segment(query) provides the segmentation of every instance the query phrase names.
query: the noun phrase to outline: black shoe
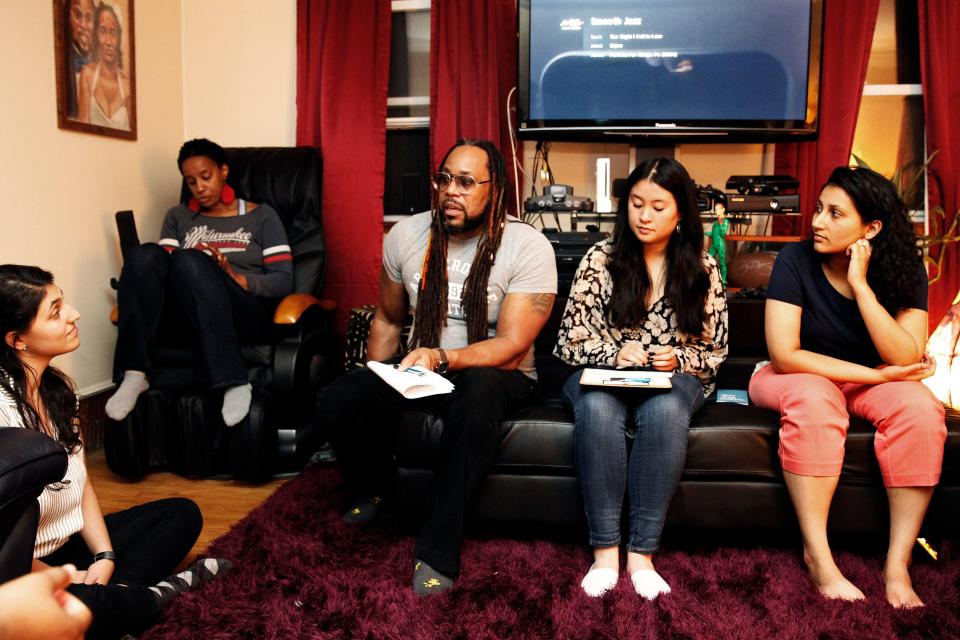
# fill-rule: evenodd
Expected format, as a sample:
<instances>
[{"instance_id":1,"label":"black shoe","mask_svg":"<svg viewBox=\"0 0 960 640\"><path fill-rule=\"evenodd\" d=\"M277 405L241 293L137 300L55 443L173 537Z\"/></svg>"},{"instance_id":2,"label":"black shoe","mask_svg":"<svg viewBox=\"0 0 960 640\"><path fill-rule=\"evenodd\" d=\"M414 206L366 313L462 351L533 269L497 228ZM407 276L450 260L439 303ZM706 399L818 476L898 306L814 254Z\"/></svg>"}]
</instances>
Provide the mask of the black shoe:
<instances>
[{"instance_id":1,"label":"black shoe","mask_svg":"<svg viewBox=\"0 0 960 640\"><path fill-rule=\"evenodd\" d=\"M424 596L438 594L448 590L453 586L455 580L445 575L440 573L424 562L420 560L416 560L412 586L414 593L418 596Z\"/></svg>"},{"instance_id":2,"label":"black shoe","mask_svg":"<svg viewBox=\"0 0 960 640\"><path fill-rule=\"evenodd\" d=\"M344 515L342 519L344 523L353 524L360 524L369 522L376 516L379 511L382 500L379 496L371 496L373 497L363 499L359 501L349 510Z\"/></svg>"}]
</instances>

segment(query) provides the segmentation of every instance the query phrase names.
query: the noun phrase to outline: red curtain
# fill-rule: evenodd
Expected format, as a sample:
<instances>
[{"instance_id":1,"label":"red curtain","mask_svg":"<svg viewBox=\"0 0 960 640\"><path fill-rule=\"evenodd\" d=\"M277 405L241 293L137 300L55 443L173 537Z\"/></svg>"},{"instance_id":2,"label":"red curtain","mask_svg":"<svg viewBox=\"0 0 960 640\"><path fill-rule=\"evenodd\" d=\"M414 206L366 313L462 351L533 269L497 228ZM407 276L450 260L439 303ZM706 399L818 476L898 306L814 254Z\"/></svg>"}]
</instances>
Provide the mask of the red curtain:
<instances>
[{"instance_id":1,"label":"red curtain","mask_svg":"<svg viewBox=\"0 0 960 640\"><path fill-rule=\"evenodd\" d=\"M798 179L802 215L799 219L794 217L774 217L773 233L803 235L808 233L820 188L835 166L848 165L878 10L879 0L858 0L854 1L826 1L825 6L820 88L819 134L816 140L793 143L777 143L775 151L775 173L791 175Z\"/></svg>"},{"instance_id":2,"label":"red curtain","mask_svg":"<svg viewBox=\"0 0 960 640\"><path fill-rule=\"evenodd\" d=\"M517 84L517 15L516 0L433 0L431 7L430 113L431 125L430 150L431 166L436 167L446 151L461 137L489 139L497 145L507 162L511 181L513 176L510 164L512 156L507 114L513 119L513 110L506 107L508 92Z\"/></svg>"},{"instance_id":3,"label":"red curtain","mask_svg":"<svg viewBox=\"0 0 960 640\"><path fill-rule=\"evenodd\" d=\"M946 226L956 216L960 201L958 178L960 154L960 123L956 111L960 97L960 4L956 0L919 0L921 73L923 88L928 152L938 151L928 170L928 195L930 208L941 206L946 214ZM944 250L941 278L929 288L929 320L931 328L936 327L960 289L960 246L953 244L933 250L932 257L936 258Z\"/></svg>"},{"instance_id":4,"label":"red curtain","mask_svg":"<svg viewBox=\"0 0 960 640\"><path fill-rule=\"evenodd\" d=\"M337 301L341 331L352 306L377 302L383 234L383 195L385 175L386 115L391 27L391 4L389 0L297 0L297 144L320 147L323 163L322 209L325 240L329 249L324 295Z\"/></svg>"}]
</instances>

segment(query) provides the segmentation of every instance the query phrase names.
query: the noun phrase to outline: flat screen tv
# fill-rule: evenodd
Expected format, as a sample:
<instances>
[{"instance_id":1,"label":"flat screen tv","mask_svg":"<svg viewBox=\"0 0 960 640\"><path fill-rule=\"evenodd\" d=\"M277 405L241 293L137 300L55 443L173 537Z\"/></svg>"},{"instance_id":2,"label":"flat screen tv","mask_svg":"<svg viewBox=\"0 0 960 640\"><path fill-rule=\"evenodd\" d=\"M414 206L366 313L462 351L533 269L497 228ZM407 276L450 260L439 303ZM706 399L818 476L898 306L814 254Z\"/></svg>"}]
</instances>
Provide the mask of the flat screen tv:
<instances>
[{"instance_id":1,"label":"flat screen tv","mask_svg":"<svg viewBox=\"0 0 960 640\"><path fill-rule=\"evenodd\" d=\"M814 137L817 131L823 0L519 0L519 136L544 139L608 139L612 137L673 137L723 141L750 139L781 140Z\"/></svg>"}]
</instances>

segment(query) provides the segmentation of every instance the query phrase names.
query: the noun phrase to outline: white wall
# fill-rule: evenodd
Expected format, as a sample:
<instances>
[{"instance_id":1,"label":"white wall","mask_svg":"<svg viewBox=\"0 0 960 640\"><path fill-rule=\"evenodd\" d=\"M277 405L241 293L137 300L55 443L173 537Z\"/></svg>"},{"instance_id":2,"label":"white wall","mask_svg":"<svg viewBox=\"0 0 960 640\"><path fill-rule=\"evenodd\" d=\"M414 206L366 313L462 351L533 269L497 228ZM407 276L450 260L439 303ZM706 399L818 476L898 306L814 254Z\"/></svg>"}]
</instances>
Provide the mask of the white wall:
<instances>
[{"instance_id":1,"label":"white wall","mask_svg":"<svg viewBox=\"0 0 960 640\"><path fill-rule=\"evenodd\" d=\"M6 86L0 105L0 245L0 261L40 265L53 271L67 298L81 312L81 348L56 362L75 379L82 392L93 392L110 381L115 329L107 319L116 297L109 287L109 277L119 275L120 261L112 214L119 209L133 209L140 225L141 237L154 237L159 230L159 218L177 192L179 180L173 161L183 133L180 43L180 0L153 0L136 2L136 69L138 136L137 142L57 129L53 23L53 3L48 0L0 0L0 15L4 15L4 36L0 41L0 67Z\"/></svg>"},{"instance_id":2,"label":"white wall","mask_svg":"<svg viewBox=\"0 0 960 640\"><path fill-rule=\"evenodd\" d=\"M272 0L266 3L261 0L182 0L184 138L206 137L226 146L294 146L296 133L296 0Z\"/></svg>"},{"instance_id":3,"label":"white wall","mask_svg":"<svg viewBox=\"0 0 960 640\"><path fill-rule=\"evenodd\" d=\"M294 145L296 127L296 0L274 0L268 6L260 0L140 0L135 4L138 141L129 141L57 129L52 1L46 0L0 0L0 14L8 28L0 42L0 65L7 89L0 103L0 225L0 262L34 263L53 271L68 300L81 311L81 349L56 361L75 379L82 393L92 393L110 384L116 330L106 319L116 300L108 279L119 274L121 264L112 214L119 209L133 209L142 240L156 239L164 212L177 198L180 180L175 167L176 153L185 138L205 136L227 145Z\"/></svg>"}]
</instances>

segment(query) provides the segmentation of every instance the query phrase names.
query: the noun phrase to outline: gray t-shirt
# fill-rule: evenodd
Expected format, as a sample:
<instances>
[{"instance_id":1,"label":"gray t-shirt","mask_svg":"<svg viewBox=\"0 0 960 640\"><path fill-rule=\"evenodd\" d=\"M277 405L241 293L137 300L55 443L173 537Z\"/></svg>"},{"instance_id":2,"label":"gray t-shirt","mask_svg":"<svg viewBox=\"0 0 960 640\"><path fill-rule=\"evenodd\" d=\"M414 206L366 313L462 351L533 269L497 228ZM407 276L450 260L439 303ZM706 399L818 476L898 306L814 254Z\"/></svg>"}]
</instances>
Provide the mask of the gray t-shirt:
<instances>
[{"instance_id":1,"label":"gray t-shirt","mask_svg":"<svg viewBox=\"0 0 960 640\"><path fill-rule=\"evenodd\" d=\"M225 255L233 269L246 277L249 290L252 294L267 298L281 298L291 293L293 288L293 271L292 254L282 222L274 209L268 204L261 204L251 211L243 201L238 201L238 215L227 217L207 216L200 213L195 213L182 204L172 208L168 212L163 223L159 244L169 251L177 249L190 249L202 242L215 247Z\"/></svg>"},{"instance_id":2,"label":"gray t-shirt","mask_svg":"<svg viewBox=\"0 0 960 640\"><path fill-rule=\"evenodd\" d=\"M556 263L552 246L542 233L525 223L510 219L507 223L496 258L488 280L488 336L495 336L501 303L507 293L557 293ZM427 212L414 215L396 224L389 232L384 242L383 265L386 273L392 281L403 284L410 303L410 311L415 315L422 262L430 233L431 213ZM463 348L468 344L465 316L461 303L463 288L473 260L479 240L478 236L464 239L449 237L447 252L448 280L447 324L441 333L440 347L447 349ZM536 379L533 345L517 368L530 378Z\"/></svg>"}]
</instances>

